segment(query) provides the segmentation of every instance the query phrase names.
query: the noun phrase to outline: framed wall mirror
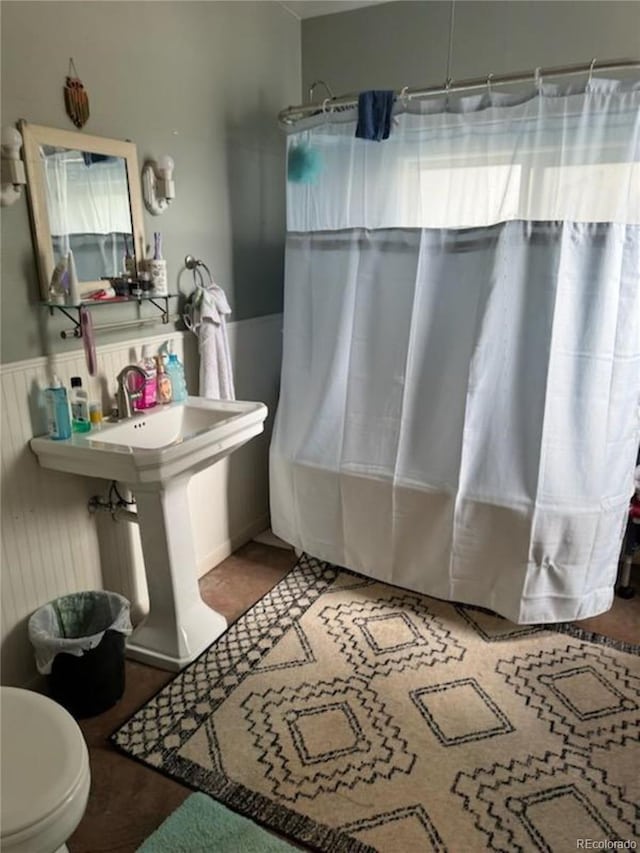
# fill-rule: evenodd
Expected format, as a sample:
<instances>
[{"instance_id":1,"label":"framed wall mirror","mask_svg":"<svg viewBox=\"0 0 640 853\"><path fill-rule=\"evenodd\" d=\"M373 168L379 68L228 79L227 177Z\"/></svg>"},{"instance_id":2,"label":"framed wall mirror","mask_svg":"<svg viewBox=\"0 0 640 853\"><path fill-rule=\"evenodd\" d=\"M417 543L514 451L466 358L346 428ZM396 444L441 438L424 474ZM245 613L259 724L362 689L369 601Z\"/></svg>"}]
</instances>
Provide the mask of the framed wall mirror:
<instances>
[{"instance_id":1,"label":"framed wall mirror","mask_svg":"<svg viewBox=\"0 0 640 853\"><path fill-rule=\"evenodd\" d=\"M105 285L103 279L124 273L126 256L133 257L137 263L144 257L145 244L141 195L136 147L134 143L87 135L83 133L35 125L21 120L19 127L23 137L23 146L34 247L38 266L42 299L47 302L52 274L58 261L72 250L79 279L81 296L85 298Z\"/></svg>"}]
</instances>

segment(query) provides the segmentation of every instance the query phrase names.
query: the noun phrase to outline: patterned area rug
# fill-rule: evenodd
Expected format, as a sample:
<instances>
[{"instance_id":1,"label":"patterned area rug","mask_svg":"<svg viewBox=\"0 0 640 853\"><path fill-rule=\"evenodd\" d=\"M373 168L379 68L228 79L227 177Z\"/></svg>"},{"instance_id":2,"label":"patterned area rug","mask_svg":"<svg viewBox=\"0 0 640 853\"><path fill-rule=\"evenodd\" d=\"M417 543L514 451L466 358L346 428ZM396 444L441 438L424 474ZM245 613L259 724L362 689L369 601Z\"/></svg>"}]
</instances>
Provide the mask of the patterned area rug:
<instances>
[{"instance_id":1,"label":"patterned area rug","mask_svg":"<svg viewBox=\"0 0 640 853\"><path fill-rule=\"evenodd\" d=\"M121 750L302 844L323 851L410 853L476 851L568 851L637 839L640 834L640 752L640 659L637 648L585 640L580 630L517 626L479 609L449 604L369 580L304 556L296 568L227 631L211 648L172 681L111 737Z\"/></svg>"}]
</instances>

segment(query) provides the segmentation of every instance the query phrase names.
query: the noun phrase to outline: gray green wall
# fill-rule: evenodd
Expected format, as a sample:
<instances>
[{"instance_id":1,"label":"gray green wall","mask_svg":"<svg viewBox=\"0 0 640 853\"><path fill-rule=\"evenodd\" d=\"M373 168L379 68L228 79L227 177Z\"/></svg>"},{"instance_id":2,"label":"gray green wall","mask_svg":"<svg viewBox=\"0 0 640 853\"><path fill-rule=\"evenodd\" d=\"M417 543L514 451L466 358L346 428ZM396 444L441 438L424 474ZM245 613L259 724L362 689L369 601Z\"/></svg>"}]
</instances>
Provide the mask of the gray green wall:
<instances>
[{"instance_id":1,"label":"gray green wall","mask_svg":"<svg viewBox=\"0 0 640 853\"><path fill-rule=\"evenodd\" d=\"M640 57L640 2L561 0L486 2L482 0L455 3L455 20L451 75L454 79L530 69L535 67L587 62L594 58ZM303 90L306 96L309 85L318 78L325 80L337 94L368 89L436 84L446 79L451 2L398 2L302 21Z\"/></svg>"},{"instance_id":2,"label":"gray green wall","mask_svg":"<svg viewBox=\"0 0 640 853\"><path fill-rule=\"evenodd\" d=\"M64 111L62 89L71 55L90 96L91 117L84 131L100 136L131 139L137 146L140 167L146 158L169 152L175 159L176 200L160 218L144 214L147 242L155 229L162 231L171 282L176 283L186 253L205 259L231 300L233 321L282 311L284 216L284 139L275 121L281 107L300 101L300 23L276 2L57 2L3 1L0 7L1 41L1 121L3 126L23 118L33 123L74 130ZM3 363L76 347L76 341L62 342L57 331L70 323L50 318L41 305L25 197L2 211L1 300L2 327L1 356ZM132 306L102 307L98 323L135 318L136 308ZM138 335L132 329L99 337L102 344ZM141 327L139 335L158 333L159 326ZM183 291L191 288L186 273L180 280Z\"/></svg>"},{"instance_id":3,"label":"gray green wall","mask_svg":"<svg viewBox=\"0 0 640 853\"><path fill-rule=\"evenodd\" d=\"M229 296L235 321L282 310L284 210L284 141L274 119L282 106L298 103L312 80L323 77L337 92L438 82L445 77L450 2L397 2L299 22L275 2L37 2L1 0L1 125L23 118L35 123L73 129L63 109L62 88L71 54L90 95L92 115L85 132L135 141L140 161L167 152L174 156L177 196L170 210L158 218L145 214L146 235L161 229L172 282L176 284L187 252L206 259ZM453 78L609 57L640 55L640 2L548 2L457 0L452 70ZM1 212L1 361L8 362L76 347L77 341L62 342L57 331L68 323L49 317L41 306L25 198ZM101 308L100 322L134 318L134 306ZM102 343L132 338L132 329L99 338ZM140 335L157 333L156 326L140 329ZM180 285L186 291L191 284L183 274Z\"/></svg>"}]
</instances>

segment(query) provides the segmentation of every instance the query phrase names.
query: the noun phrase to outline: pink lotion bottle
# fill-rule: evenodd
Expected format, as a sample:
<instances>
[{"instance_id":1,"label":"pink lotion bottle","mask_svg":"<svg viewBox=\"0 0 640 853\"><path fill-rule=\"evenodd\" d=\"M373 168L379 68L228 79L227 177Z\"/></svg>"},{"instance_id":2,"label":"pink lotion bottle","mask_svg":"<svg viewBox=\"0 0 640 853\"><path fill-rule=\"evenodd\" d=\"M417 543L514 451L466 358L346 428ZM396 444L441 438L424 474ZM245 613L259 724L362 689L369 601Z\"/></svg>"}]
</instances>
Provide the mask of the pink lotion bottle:
<instances>
[{"instance_id":1,"label":"pink lotion bottle","mask_svg":"<svg viewBox=\"0 0 640 853\"><path fill-rule=\"evenodd\" d=\"M136 409L141 410L148 409L156 405L157 397L157 372L155 360L151 354L149 345L143 345L142 357L139 363L140 368L144 371L146 378L143 386L141 395L134 403Z\"/></svg>"}]
</instances>

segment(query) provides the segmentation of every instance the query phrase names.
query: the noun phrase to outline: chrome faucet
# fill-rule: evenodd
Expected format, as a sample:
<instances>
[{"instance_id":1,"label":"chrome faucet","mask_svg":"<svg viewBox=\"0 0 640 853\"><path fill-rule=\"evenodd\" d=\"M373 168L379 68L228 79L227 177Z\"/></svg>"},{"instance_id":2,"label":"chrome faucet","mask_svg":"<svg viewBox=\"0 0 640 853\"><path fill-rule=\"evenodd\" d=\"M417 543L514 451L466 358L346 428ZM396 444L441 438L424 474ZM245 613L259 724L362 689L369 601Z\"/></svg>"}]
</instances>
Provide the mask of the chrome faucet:
<instances>
[{"instance_id":1,"label":"chrome faucet","mask_svg":"<svg viewBox=\"0 0 640 853\"><path fill-rule=\"evenodd\" d=\"M127 419L131 418L134 414L133 402L142 396L142 388L136 391L131 390L128 385L128 378L132 373L136 373L140 376L144 383L147 377L144 371L137 365L133 364L124 367L117 377L117 384L116 400L119 420Z\"/></svg>"}]
</instances>

